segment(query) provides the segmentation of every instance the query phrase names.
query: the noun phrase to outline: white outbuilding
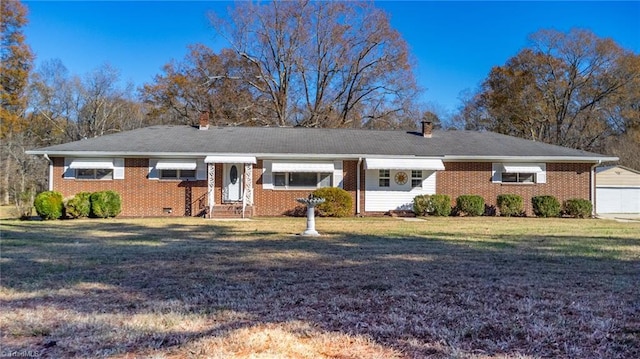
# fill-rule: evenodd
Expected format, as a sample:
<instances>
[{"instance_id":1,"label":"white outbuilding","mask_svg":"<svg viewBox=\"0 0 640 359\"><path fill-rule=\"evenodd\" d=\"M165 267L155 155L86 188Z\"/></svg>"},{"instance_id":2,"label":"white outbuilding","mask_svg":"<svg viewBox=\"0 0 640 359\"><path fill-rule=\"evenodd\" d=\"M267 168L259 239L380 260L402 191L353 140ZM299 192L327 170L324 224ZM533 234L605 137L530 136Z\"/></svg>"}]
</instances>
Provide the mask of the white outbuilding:
<instances>
[{"instance_id":1,"label":"white outbuilding","mask_svg":"<svg viewBox=\"0 0 640 359\"><path fill-rule=\"evenodd\" d=\"M620 213L623 214L640 214L640 171L622 166L608 166L596 168L596 214L603 214Z\"/></svg>"}]
</instances>

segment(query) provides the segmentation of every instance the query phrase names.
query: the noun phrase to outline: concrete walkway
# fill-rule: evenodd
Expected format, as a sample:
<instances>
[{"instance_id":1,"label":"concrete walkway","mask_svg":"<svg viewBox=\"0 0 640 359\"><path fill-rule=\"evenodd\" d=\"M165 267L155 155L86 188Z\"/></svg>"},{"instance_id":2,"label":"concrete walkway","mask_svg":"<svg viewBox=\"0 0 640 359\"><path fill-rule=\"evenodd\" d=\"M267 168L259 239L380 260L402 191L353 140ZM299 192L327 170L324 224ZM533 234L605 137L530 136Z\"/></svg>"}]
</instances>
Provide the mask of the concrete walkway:
<instances>
[{"instance_id":1,"label":"concrete walkway","mask_svg":"<svg viewBox=\"0 0 640 359\"><path fill-rule=\"evenodd\" d=\"M618 213L614 213L610 214L598 214L595 218L614 220L621 222L640 222L640 214Z\"/></svg>"}]
</instances>

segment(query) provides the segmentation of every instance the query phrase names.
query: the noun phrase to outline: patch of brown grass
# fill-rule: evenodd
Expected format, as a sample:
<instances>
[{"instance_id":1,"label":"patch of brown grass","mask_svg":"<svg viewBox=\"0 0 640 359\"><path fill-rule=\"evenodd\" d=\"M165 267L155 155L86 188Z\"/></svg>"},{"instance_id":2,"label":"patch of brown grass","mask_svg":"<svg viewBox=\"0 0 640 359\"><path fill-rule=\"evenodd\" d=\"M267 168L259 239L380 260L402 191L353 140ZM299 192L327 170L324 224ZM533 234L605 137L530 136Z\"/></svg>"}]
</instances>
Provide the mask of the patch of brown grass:
<instances>
[{"instance_id":1,"label":"patch of brown grass","mask_svg":"<svg viewBox=\"0 0 640 359\"><path fill-rule=\"evenodd\" d=\"M395 219L318 219L317 228L324 235L315 239L297 236L305 227L304 219L277 218L238 222L220 222L197 219L95 220L44 222L3 221L0 262L0 336L2 352L36 351L41 357L190 358L419 358L423 357L512 358L546 357L623 358L640 356L640 223L618 223L614 221L505 218L430 218L422 222L406 222Z\"/></svg>"}]
</instances>

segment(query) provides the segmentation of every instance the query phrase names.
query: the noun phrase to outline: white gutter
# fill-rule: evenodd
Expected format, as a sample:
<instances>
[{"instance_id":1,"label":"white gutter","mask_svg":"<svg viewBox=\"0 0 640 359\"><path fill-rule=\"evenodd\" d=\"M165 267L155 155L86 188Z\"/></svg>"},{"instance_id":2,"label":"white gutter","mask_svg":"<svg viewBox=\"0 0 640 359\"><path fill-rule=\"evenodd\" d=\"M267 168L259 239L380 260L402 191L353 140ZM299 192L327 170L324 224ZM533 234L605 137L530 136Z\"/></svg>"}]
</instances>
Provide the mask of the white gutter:
<instances>
[{"instance_id":1,"label":"white gutter","mask_svg":"<svg viewBox=\"0 0 640 359\"><path fill-rule=\"evenodd\" d=\"M53 191L53 177L54 179L53 172L53 162L46 153L42 156L49 162L48 181L48 189L49 191Z\"/></svg>"},{"instance_id":2,"label":"white gutter","mask_svg":"<svg viewBox=\"0 0 640 359\"><path fill-rule=\"evenodd\" d=\"M484 162L493 161L498 162L502 161L525 162L572 162L581 163L596 162L600 163L605 162L611 162L618 161L619 157L612 157L602 156L598 157L578 156L468 156L446 155L441 159L446 162L458 162L469 161Z\"/></svg>"},{"instance_id":3,"label":"white gutter","mask_svg":"<svg viewBox=\"0 0 640 359\"><path fill-rule=\"evenodd\" d=\"M28 150L25 154L38 155L84 157L126 157L131 158L135 157L174 158L184 158L201 157L210 155L235 157L238 156L249 156L267 160L274 159L316 159L320 160L327 159L344 160L349 159L373 157L378 158L400 159L413 158L440 159L446 162L494 162L506 161L521 162L525 160L528 162L574 162L578 163L583 162L614 162L619 160L619 157L598 156L600 157L588 156L481 156L457 155L436 155L432 156L412 155L391 155L356 153L350 154L313 154L305 153L293 154L271 153L236 153L202 152L143 152L121 151L64 151L56 150L50 151Z\"/></svg>"},{"instance_id":4,"label":"white gutter","mask_svg":"<svg viewBox=\"0 0 640 359\"><path fill-rule=\"evenodd\" d=\"M362 157L359 157L358 159L356 173L357 178L356 187L356 215L360 214L361 210L360 199L361 194L360 196L361 183L360 185L361 177L361 169Z\"/></svg>"},{"instance_id":5,"label":"white gutter","mask_svg":"<svg viewBox=\"0 0 640 359\"><path fill-rule=\"evenodd\" d=\"M592 205L592 216L595 217L596 213L596 205L595 188L596 184L595 173L595 169L600 163L601 165L601 161L597 161L599 162L591 166L590 177L590 197Z\"/></svg>"}]
</instances>

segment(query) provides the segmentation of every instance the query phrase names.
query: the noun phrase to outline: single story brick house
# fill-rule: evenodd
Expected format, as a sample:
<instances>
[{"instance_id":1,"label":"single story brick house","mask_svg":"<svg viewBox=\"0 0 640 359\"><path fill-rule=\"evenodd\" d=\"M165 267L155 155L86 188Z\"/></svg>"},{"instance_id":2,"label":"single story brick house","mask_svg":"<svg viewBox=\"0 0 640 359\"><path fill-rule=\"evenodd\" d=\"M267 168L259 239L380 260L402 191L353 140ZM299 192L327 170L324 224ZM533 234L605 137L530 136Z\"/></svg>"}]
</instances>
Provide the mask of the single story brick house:
<instances>
[{"instance_id":1,"label":"single story brick house","mask_svg":"<svg viewBox=\"0 0 640 359\"><path fill-rule=\"evenodd\" d=\"M155 126L27 151L33 155L42 155L49 160L49 187L68 197L82 191L116 190L123 198L122 216L197 216L214 217L247 216L280 216L298 206L295 198L306 197L316 188L330 186L343 188L353 197L353 215L375 215L411 208L413 197L423 194L448 194L454 202L459 195L472 194L482 195L488 205L495 205L497 194L517 193L524 198L527 214L532 215L531 196L554 195L561 201L570 198L594 199L594 167L600 163L618 160L616 158L488 132L462 131L432 131L431 123L423 123L421 131L298 128L294 127L210 127L204 115L199 126Z\"/></svg>"}]
</instances>

